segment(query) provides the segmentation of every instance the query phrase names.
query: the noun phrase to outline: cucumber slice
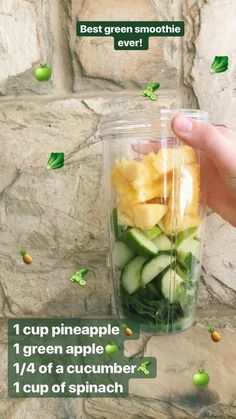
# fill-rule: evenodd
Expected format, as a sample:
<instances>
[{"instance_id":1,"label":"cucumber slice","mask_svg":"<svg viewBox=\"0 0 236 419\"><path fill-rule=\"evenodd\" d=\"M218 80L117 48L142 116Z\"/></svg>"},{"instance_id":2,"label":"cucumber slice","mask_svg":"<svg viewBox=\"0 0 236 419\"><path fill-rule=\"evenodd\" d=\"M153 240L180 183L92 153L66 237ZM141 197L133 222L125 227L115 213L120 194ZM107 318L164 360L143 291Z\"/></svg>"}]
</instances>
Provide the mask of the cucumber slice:
<instances>
[{"instance_id":1,"label":"cucumber slice","mask_svg":"<svg viewBox=\"0 0 236 419\"><path fill-rule=\"evenodd\" d=\"M137 254L144 257L156 255L158 253L158 249L152 241L148 239L147 238L143 232L137 228L132 228L125 233L125 241L131 250Z\"/></svg>"},{"instance_id":2,"label":"cucumber slice","mask_svg":"<svg viewBox=\"0 0 236 419\"><path fill-rule=\"evenodd\" d=\"M146 289L150 290L153 295L157 298L160 299L161 297L161 295L158 288L155 285L155 283L154 285L152 280L149 284L148 284Z\"/></svg>"},{"instance_id":3,"label":"cucumber slice","mask_svg":"<svg viewBox=\"0 0 236 419\"><path fill-rule=\"evenodd\" d=\"M153 240L153 242L157 247L159 252L160 251L171 251L171 248L172 250L174 246L171 242L171 241L166 235L162 234L161 235Z\"/></svg>"},{"instance_id":4,"label":"cucumber slice","mask_svg":"<svg viewBox=\"0 0 236 419\"><path fill-rule=\"evenodd\" d=\"M185 281L188 281L190 279L189 276L188 270L185 268L184 267L184 266L179 263L177 263L176 266L176 271L179 276Z\"/></svg>"},{"instance_id":5,"label":"cucumber slice","mask_svg":"<svg viewBox=\"0 0 236 419\"><path fill-rule=\"evenodd\" d=\"M118 242L115 242L113 250L113 257L114 263L118 268L123 269L124 267L135 255L129 248L126 244L120 241L116 241Z\"/></svg>"},{"instance_id":6,"label":"cucumber slice","mask_svg":"<svg viewBox=\"0 0 236 419\"><path fill-rule=\"evenodd\" d=\"M152 229L148 230L142 230L142 231L149 240L152 240L159 236L162 232L162 231L159 226L155 225Z\"/></svg>"},{"instance_id":7,"label":"cucumber slice","mask_svg":"<svg viewBox=\"0 0 236 419\"><path fill-rule=\"evenodd\" d=\"M165 269L165 268L171 264L171 256L169 255L161 255L154 258L150 261L146 262L142 269L141 274L141 281L143 286L147 285L150 282Z\"/></svg>"},{"instance_id":8,"label":"cucumber slice","mask_svg":"<svg viewBox=\"0 0 236 419\"><path fill-rule=\"evenodd\" d=\"M121 239L122 233L122 231L118 223L117 209L115 207L112 211L112 223L114 232L115 240L117 240Z\"/></svg>"},{"instance_id":9,"label":"cucumber slice","mask_svg":"<svg viewBox=\"0 0 236 419\"><path fill-rule=\"evenodd\" d=\"M186 254L190 252L196 257L198 258L199 256L200 250L200 246L201 246L198 240L194 239L188 240L184 240L181 244L177 246L177 252L180 253L184 253Z\"/></svg>"},{"instance_id":10,"label":"cucumber slice","mask_svg":"<svg viewBox=\"0 0 236 419\"><path fill-rule=\"evenodd\" d=\"M160 281L165 274L170 268L169 264L164 270L163 270L149 283L147 285L144 289L150 289L153 294L159 299L162 299L163 297L160 286L161 282L162 281Z\"/></svg>"},{"instance_id":11,"label":"cucumber slice","mask_svg":"<svg viewBox=\"0 0 236 419\"><path fill-rule=\"evenodd\" d=\"M117 208L114 208L112 211L111 222L113 227L114 235L116 241L119 241L124 239L124 236L126 231L129 227L128 226L120 225L118 222Z\"/></svg>"},{"instance_id":12,"label":"cucumber slice","mask_svg":"<svg viewBox=\"0 0 236 419\"><path fill-rule=\"evenodd\" d=\"M161 291L164 297L169 300L170 304L174 303L179 301L179 297L180 285L183 281L183 280L173 269L169 269L161 279L160 281L161 281L160 285Z\"/></svg>"},{"instance_id":13,"label":"cucumber slice","mask_svg":"<svg viewBox=\"0 0 236 419\"><path fill-rule=\"evenodd\" d=\"M196 267L199 262L197 258L196 258L190 251L184 259L180 259L179 257L179 261L185 269L187 269L189 277L191 278L193 273L194 272Z\"/></svg>"},{"instance_id":14,"label":"cucumber slice","mask_svg":"<svg viewBox=\"0 0 236 419\"><path fill-rule=\"evenodd\" d=\"M128 263L123 270L121 276L121 284L128 294L132 294L138 290L141 286L140 276L141 272L141 269L146 260L145 258L141 256L137 256Z\"/></svg>"},{"instance_id":15,"label":"cucumber slice","mask_svg":"<svg viewBox=\"0 0 236 419\"><path fill-rule=\"evenodd\" d=\"M185 261L184 264L179 262L176 265L176 272L177 272L179 276L183 278L184 282L190 282L193 286L198 282L199 278L199 270L198 261L190 252Z\"/></svg>"},{"instance_id":16,"label":"cucumber slice","mask_svg":"<svg viewBox=\"0 0 236 419\"><path fill-rule=\"evenodd\" d=\"M192 227L185 230L184 230L177 235L176 240L176 245L178 246L184 241L194 238L197 231L198 227Z\"/></svg>"}]
</instances>

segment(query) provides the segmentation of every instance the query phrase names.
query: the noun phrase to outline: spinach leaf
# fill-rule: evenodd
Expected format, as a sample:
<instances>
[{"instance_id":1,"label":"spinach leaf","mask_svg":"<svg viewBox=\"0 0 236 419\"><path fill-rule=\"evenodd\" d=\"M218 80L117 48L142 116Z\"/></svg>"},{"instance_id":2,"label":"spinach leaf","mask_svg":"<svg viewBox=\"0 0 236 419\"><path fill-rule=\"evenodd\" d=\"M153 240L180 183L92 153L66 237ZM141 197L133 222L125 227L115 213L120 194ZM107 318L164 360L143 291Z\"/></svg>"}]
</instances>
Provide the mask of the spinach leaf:
<instances>
[{"instance_id":1,"label":"spinach leaf","mask_svg":"<svg viewBox=\"0 0 236 419\"><path fill-rule=\"evenodd\" d=\"M215 57L211 66L211 73L218 73L225 72L228 68L228 56L215 56Z\"/></svg>"},{"instance_id":2,"label":"spinach leaf","mask_svg":"<svg viewBox=\"0 0 236 419\"><path fill-rule=\"evenodd\" d=\"M168 299L157 299L156 295L147 287L137 291L135 294L129 295L125 290L121 288L121 296L124 307L128 314L132 313L140 319L140 320L150 322L154 324L161 323L166 324L171 315L171 320L175 320L178 318L183 316L183 312L181 306L178 304L170 304Z\"/></svg>"},{"instance_id":3,"label":"spinach leaf","mask_svg":"<svg viewBox=\"0 0 236 419\"><path fill-rule=\"evenodd\" d=\"M48 161L47 166L48 169L54 169L52 170L59 169L64 166L64 153L62 152L55 153L51 153L51 154Z\"/></svg>"}]
</instances>

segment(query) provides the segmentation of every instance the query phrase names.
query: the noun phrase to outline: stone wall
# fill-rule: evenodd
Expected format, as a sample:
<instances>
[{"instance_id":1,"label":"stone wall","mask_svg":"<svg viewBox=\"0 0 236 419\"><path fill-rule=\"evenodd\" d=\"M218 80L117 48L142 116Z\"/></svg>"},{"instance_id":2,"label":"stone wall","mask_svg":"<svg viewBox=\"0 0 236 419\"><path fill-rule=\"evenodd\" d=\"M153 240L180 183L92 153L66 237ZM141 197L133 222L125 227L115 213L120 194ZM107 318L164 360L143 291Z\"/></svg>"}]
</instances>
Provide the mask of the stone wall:
<instances>
[{"instance_id":1,"label":"stone wall","mask_svg":"<svg viewBox=\"0 0 236 419\"><path fill-rule=\"evenodd\" d=\"M6 367L2 361L6 355L6 318L11 317L50 317L90 315L110 315L114 309L110 275L108 270L102 180L101 144L92 142L101 116L119 110L151 107L154 111L160 106L200 107L209 111L212 121L236 129L234 113L236 98L235 25L236 5L229 0L47 0L1 0L0 5L0 161L1 165L0 190L0 312L1 320L0 329L1 377L6 377ZM142 395L139 388L132 386L132 397L126 401L112 400L92 401L72 400L7 400L5 379L1 378L0 389L0 418L97 418L115 418L122 414L126 418L184 418L204 416L225 417L236 417L236 411L230 378L224 392L218 386L211 388L204 399L194 403L191 395L183 397L174 392L167 400L162 386L159 391L149 393ZM214 213L208 212L202 276L198 306L200 334L210 319L224 329L229 355L234 353L235 341L236 265L236 230ZM185 20L186 34L184 38L151 38L148 51L114 51L112 38L75 38L75 20ZM140 88L152 80L161 81L160 102L150 103L140 96ZM59 172L47 172L45 163L51 151L60 149L65 152L66 164ZM230 68L228 72L216 76L209 73L212 56L221 54L230 56ZM91 267L86 288L72 286L69 279L79 264ZM45 61L53 67L53 76L50 82L40 83L34 79L33 69ZM29 267L23 265L16 252L23 246L30 250L34 263ZM141 338L139 351L155 354L154 347L157 338L151 338L148 346ZM195 344L189 334L177 343L184 353L186 341L193 350ZM164 353L169 343L163 337L161 343ZM181 363L173 374L181 374L184 367ZM204 357L212 357L209 342ZM188 361L194 363L192 354ZM219 355L215 362L222 360Z\"/></svg>"}]
</instances>

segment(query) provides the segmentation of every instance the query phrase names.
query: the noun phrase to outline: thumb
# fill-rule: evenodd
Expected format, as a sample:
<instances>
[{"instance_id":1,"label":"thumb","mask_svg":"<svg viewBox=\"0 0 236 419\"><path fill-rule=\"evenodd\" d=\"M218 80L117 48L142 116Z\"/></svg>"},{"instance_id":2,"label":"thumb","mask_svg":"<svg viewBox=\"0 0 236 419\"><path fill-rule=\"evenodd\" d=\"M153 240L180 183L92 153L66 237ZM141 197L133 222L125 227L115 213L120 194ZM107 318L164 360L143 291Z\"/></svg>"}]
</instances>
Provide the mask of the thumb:
<instances>
[{"instance_id":1,"label":"thumb","mask_svg":"<svg viewBox=\"0 0 236 419\"><path fill-rule=\"evenodd\" d=\"M224 134L219 131L213 126L207 123L194 120L183 115L180 114L173 117L171 124L171 127L176 136L192 147L204 151L214 162L218 170L225 176L235 174L236 170L236 144L234 145L227 136L227 130L225 130Z\"/></svg>"}]
</instances>

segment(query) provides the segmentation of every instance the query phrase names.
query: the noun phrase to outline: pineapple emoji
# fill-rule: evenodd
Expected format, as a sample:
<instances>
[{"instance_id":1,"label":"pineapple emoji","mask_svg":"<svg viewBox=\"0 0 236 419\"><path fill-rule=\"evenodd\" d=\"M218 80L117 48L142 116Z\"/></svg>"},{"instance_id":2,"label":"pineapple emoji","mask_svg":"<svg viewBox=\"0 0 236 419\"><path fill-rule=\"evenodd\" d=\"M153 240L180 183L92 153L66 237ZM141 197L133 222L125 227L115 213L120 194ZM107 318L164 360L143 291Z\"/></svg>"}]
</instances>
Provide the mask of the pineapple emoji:
<instances>
[{"instance_id":1,"label":"pineapple emoji","mask_svg":"<svg viewBox=\"0 0 236 419\"><path fill-rule=\"evenodd\" d=\"M208 331L211 335L212 340L215 342L219 342L221 339L221 337L219 333L215 331L216 330L212 327L210 327L209 326Z\"/></svg>"},{"instance_id":2,"label":"pineapple emoji","mask_svg":"<svg viewBox=\"0 0 236 419\"><path fill-rule=\"evenodd\" d=\"M19 252L20 255L22 256L24 263L28 265L32 263L32 256L25 251L27 250L21 249Z\"/></svg>"}]
</instances>

